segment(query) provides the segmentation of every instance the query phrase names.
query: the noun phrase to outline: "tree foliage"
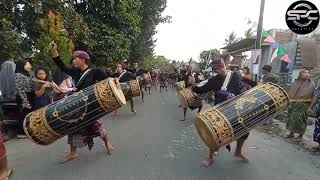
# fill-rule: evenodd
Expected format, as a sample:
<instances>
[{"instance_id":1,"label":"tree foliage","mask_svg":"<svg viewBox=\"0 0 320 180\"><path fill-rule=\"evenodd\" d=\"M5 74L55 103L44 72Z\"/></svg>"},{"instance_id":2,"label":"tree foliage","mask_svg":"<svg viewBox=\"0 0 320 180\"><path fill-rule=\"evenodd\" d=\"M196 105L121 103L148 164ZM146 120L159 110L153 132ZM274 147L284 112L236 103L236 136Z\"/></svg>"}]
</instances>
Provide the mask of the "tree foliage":
<instances>
[{"instance_id":1,"label":"tree foliage","mask_svg":"<svg viewBox=\"0 0 320 180\"><path fill-rule=\"evenodd\" d=\"M142 6L142 8L140 12L141 20L140 28L141 30L137 38L134 42L131 47L130 60L134 62L136 62L145 57L152 55L155 45L156 40L152 37L156 34L156 26L160 23L166 23L170 22L171 18L170 16L166 16L164 17L161 15L164 10L166 7L166 0L141 0Z\"/></svg>"},{"instance_id":2,"label":"tree foliage","mask_svg":"<svg viewBox=\"0 0 320 180\"><path fill-rule=\"evenodd\" d=\"M229 45L239 41L240 40L237 36L237 35L233 30L229 35L228 34L226 40L225 38L225 43L223 44L228 45Z\"/></svg>"},{"instance_id":3,"label":"tree foliage","mask_svg":"<svg viewBox=\"0 0 320 180\"><path fill-rule=\"evenodd\" d=\"M20 34L15 31L13 27L11 22L5 19L1 19L0 22L0 51L1 57L0 62L4 61L8 59L13 59L11 58L16 57L19 55L19 50L18 52L17 48L20 44L22 42L22 38Z\"/></svg>"},{"instance_id":4,"label":"tree foliage","mask_svg":"<svg viewBox=\"0 0 320 180\"><path fill-rule=\"evenodd\" d=\"M220 58L221 55L218 49L213 49L209 50L205 50L200 53L200 59L199 68L201 69L205 69L206 65L211 62L211 61L215 59Z\"/></svg>"},{"instance_id":5,"label":"tree foliage","mask_svg":"<svg viewBox=\"0 0 320 180\"><path fill-rule=\"evenodd\" d=\"M154 69L159 69L167 71L169 71L171 67L172 61L168 59L163 56L147 56L140 62L142 67L149 70Z\"/></svg>"},{"instance_id":6,"label":"tree foliage","mask_svg":"<svg viewBox=\"0 0 320 180\"><path fill-rule=\"evenodd\" d=\"M16 51L7 49L14 57L18 54L33 54L36 62L43 63L48 60L47 43L53 39L62 43L60 52L65 60L69 60L72 47L71 43L74 43L74 49L87 51L91 55L92 61L95 65L110 65L113 61L117 61L129 58L129 61L140 61L153 55L153 51L155 40L153 37L156 32L156 26L160 23L170 21L170 17L160 15L166 7L166 0L67 0L1 0L0 5L0 19L11 22L10 29L14 31L12 33L21 39L9 42L1 39L0 44L4 46L9 46L18 47ZM50 30L48 23L50 19L47 14L50 10L59 14L60 27L54 31ZM59 33L58 37L54 38L52 32ZM6 57L1 53L5 51L2 47L0 57ZM5 31L2 27L1 32Z\"/></svg>"}]
</instances>

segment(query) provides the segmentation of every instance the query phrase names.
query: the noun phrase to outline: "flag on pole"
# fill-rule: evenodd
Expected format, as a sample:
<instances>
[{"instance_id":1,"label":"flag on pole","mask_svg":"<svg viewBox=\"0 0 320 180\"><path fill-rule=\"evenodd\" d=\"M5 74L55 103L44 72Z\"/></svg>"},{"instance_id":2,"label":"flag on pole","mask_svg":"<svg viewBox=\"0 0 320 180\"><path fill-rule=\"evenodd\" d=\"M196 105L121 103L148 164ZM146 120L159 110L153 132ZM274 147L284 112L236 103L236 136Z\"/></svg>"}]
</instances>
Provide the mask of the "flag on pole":
<instances>
[{"instance_id":1,"label":"flag on pole","mask_svg":"<svg viewBox=\"0 0 320 180\"><path fill-rule=\"evenodd\" d=\"M267 37L271 35L266 31L263 31L262 34L262 36L266 38Z\"/></svg>"},{"instance_id":2,"label":"flag on pole","mask_svg":"<svg viewBox=\"0 0 320 180\"><path fill-rule=\"evenodd\" d=\"M286 51L283 47L279 47L278 50L278 54L282 56L283 56L288 53Z\"/></svg>"},{"instance_id":3,"label":"flag on pole","mask_svg":"<svg viewBox=\"0 0 320 180\"><path fill-rule=\"evenodd\" d=\"M275 58L276 58L278 54L276 53L278 53L278 49L275 49L275 50L272 55L271 60L270 59L271 63L272 63Z\"/></svg>"},{"instance_id":4,"label":"flag on pole","mask_svg":"<svg viewBox=\"0 0 320 180\"><path fill-rule=\"evenodd\" d=\"M290 64L292 63L290 58L288 54L285 54L285 55L281 57L281 60Z\"/></svg>"},{"instance_id":5,"label":"flag on pole","mask_svg":"<svg viewBox=\"0 0 320 180\"><path fill-rule=\"evenodd\" d=\"M272 36L271 35L267 37L262 41L270 43L275 43L276 42Z\"/></svg>"},{"instance_id":6,"label":"flag on pole","mask_svg":"<svg viewBox=\"0 0 320 180\"><path fill-rule=\"evenodd\" d=\"M281 46L280 45L278 42L275 42L271 44L272 48L277 49Z\"/></svg>"}]
</instances>

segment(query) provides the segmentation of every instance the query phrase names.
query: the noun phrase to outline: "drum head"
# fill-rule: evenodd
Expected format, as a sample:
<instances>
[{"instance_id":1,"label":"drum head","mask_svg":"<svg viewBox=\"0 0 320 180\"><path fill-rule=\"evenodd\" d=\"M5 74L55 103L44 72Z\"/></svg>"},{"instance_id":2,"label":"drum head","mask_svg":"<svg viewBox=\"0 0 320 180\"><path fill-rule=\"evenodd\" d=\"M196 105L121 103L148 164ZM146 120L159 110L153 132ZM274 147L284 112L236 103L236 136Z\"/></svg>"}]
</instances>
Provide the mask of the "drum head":
<instances>
[{"instance_id":1,"label":"drum head","mask_svg":"<svg viewBox=\"0 0 320 180\"><path fill-rule=\"evenodd\" d=\"M139 81L137 80L134 80L130 81L130 84L132 92L133 97L141 96L140 95L141 93Z\"/></svg>"},{"instance_id":2,"label":"drum head","mask_svg":"<svg viewBox=\"0 0 320 180\"><path fill-rule=\"evenodd\" d=\"M213 134L212 130L211 129L209 124L204 120L202 118L196 117L195 124L197 130L199 135L202 140L209 148L213 148L214 149L216 148L216 144L214 143Z\"/></svg>"},{"instance_id":3,"label":"drum head","mask_svg":"<svg viewBox=\"0 0 320 180\"><path fill-rule=\"evenodd\" d=\"M115 82L115 79L113 78L109 78L109 84L117 100L120 104L121 106L126 104L126 99L121 89L122 88L118 88Z\"/></svg>"}]
</instances>

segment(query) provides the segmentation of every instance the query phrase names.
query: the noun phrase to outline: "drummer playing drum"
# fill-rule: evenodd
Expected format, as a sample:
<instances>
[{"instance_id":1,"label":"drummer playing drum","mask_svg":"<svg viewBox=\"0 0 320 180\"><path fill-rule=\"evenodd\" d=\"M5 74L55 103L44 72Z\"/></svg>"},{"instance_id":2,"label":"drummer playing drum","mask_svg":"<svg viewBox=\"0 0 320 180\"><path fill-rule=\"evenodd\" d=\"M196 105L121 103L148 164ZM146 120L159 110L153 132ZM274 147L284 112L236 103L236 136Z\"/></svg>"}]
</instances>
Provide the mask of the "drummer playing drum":
<instances>
[{"instance_id":1,"label":"drummer playing drum","mask_svg":"<svg viewBox=\"0 0 320 180\"><path fill-rule=\"evenodd\" d=\"M200 87L199 86L195 86L191 89L195 92L199 94L203 94L211 91L215 92L215 104L218 104L241 93L243 88L243 84L241 81L241 75L236 72L227 71L224 61L221 59L216 59L218 60L213 60L212 65L212 69L217 75L209 79L207 83ZM248 159L242 153L242 148L245 142L249 135L249 133L237 140L237 146L234 155L244 161L248 163ZM203 161L202 165L206 167L212 165L214 161L218 154L218 151L212 150L214 149L209 149L209 155L207 159ZM228 144L227 148L230 152L230 147ZM228 72L231 74L227 77Z\"/></svg>"}]
</instances>

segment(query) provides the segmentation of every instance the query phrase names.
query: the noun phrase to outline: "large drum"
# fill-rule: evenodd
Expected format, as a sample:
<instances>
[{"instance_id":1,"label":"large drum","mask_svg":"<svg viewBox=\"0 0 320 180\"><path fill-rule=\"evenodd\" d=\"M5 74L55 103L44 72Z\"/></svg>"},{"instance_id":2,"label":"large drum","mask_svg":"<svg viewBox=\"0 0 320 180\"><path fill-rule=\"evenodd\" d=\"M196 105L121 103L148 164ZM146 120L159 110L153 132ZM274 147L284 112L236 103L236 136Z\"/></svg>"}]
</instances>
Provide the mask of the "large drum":
<instances>
[{"instance_id":1,"label":"large drum","mask_svg":"<svg viewBox=\"0 0 320 180\"><path fill-rule=\"evenodd\" d=\"M204 112L200 113L196 118L195 124L198 132L201 138L206 145L213 150L217 150L221 147L230 143L233 141L238 139L245 135L258 124L262 122L267 118L271 118L283 111L288 107L289 101L289 97L285 90L278 85L270 83L262 84L255 87L242 94L217 105Z\"/></svg>"},{"instance_id":2,"label":"large drum","mask_svg":"<svg viewBox=\"0 0 320 180\"><path fill-rule=\"evenodd\" d=\"M209 92L204 94L198 94L194 93L191 89L187 88L182 90L178 92L178 98L180 103L183 107L198 106L201 104L202 100L212 96L214 94L213 92Z\"/></svg>"},{"instance_id":3,"label":"large drum","mask_svg":"<svg viewBox=\"0 0 320 180\"><path fill-rule=\"evenodd\" d=\"M177 92L181 91L181 90L185 89L185 82L183 81L178 82L176 84L176 88Z\"/></svg>"},{"instance_id":4,"label":"large drum","mask_svg":"<svg viewBox=\"0 0 320 180\"><path fill-rule=\"evenodd\" d=\"M27 136L34 142L41 145L48 145L52 143L66 135L71 134L95 122L99 118L115 110L126 103L124 95L120 88L116 84L114 78L109 78L98 83L76 93L61 100L30 113L26 117L24 121L24 130Z\"/></svg>"},{"instance_id":5,"label":"large drum","mask_svg":"<svg viewBox=\"0 0 320 180\"><path fill-rule=\"evenodd\" d=\"M132 80L127 82L121 83L120 83L122 91L123 91L123 95L124 94L127 101L134 97L140 96L141 91L140 90L140 85L138 80Z\"/></svg>"}]
</instances>

